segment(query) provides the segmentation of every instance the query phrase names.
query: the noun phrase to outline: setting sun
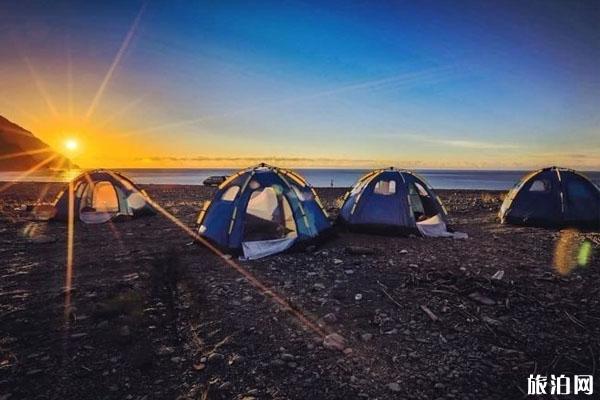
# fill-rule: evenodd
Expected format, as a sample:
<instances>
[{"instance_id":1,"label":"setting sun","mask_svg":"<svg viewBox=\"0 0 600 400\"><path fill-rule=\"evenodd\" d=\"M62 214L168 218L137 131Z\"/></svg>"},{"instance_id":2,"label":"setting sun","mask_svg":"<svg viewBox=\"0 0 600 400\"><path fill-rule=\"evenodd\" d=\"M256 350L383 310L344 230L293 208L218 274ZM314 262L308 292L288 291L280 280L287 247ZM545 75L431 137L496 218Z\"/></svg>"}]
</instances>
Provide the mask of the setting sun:
<instances>
[{"instance_id":1,"label":"setting sun","mask_svg":"<svg viewBox=\"0 0 600 400\"><path fill-rule=\"evenodd\" d=\"M65 141L65 148L70 151L73 151L77 149L78 147L78 142L74 139L69 139Z\"/></svg>"}]
</instances>

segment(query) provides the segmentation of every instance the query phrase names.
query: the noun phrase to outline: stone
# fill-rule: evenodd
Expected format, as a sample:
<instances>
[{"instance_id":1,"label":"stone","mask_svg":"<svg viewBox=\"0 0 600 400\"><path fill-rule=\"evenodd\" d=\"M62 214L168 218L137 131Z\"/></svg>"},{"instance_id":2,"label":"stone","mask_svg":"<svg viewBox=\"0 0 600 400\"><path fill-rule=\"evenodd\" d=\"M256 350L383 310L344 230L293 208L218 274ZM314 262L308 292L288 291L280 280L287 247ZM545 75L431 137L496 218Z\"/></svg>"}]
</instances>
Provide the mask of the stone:
<instances>
[{"instance_id":1,"label":"stone","mask_svg":"<svg viewBox=\"0 0 600 400\"><path fill-rule=\"evenodd\" d=\"M159 356L169 355L173 354L175 351L176 350L172 347L162 345L156 352Z\"/></svg>"},{"instance_id":2,"label":"stone","mask_svg":"<svg viewBox=\"0 0 600 400\"><path fill-rule=\"evenodd\" d=\"M285 362L283 360L279 359L273 359L270 363L271 365L276 366L284 366L285 364Z\"/></svg>"},{"instance_id":3,"label":"stone","mask_svg":"<svg viewBox=\"0 0 600 400\"><path fill-rule=\"evenodd\" d=\"M393 392L400 392L401 390L401 389L400 385L396 382L391 382L393 383L389 383L387 386L388 389Z\"/></svg>"},{"instance_id":4,"label":"stone","mask_svg":"<svg viewBox=\"0 0 600 400\"><path fill-rule=\"evenodd\" d=\"M502 280L502 279L504 275L504 271L502 270L498 270L491 278L491 279L496 280Z\"/></svg>"},{"instance_id":5,"label":"stone","mask_svg":"<svg viewBox=\"0 0 600 400\"><path fill-rule=\"evenodd\" d=\"M333 313L328 313L323 317L323 321L330 323L333 323L337 321L337 316Z\"/></svg>"},{"instance_id":6,"label":"stone","mask_svg":"<svg viewBox=\"0 0 600 400\"><path fill-rule=\"evenodd\" d=\"M369 333L365 333L361 335L361 339L366 342L372 340L373 336L373 334Z\"/></svg>"},{"instance_id":7,"label":"stone","mask_svg":"<svg viewBox=\"0 0 600 400\"><path fill-rule=\"evenodd\" d=\"M336 350L343 351L345 348L345 339L340 335L336 333L332 333L328 335L323 339L323 346L328 349L332 350Z\"/></svg>"},{"instance_id":8,"label":"stone","mask_svg":"<svg viewBox=\"0 0 600 400\"><path fill-rule=\"evenodd\" d=\"M333 262L336 265L342 264L343 262L343 260L335 258L334 257Z\"/></svg>"},{"instance_id":9,"label":"stone","mask_svg":"<svg viewBox=\"0 0 600 400\"><path fill-rule=\"evenodd\" d=\"M473 300L479 302L480 304L487 305L495 305L496 303L494 300L488 297L483 295L479 292L474 292L470 294L469 293L468 297Z\"/></svg>"}]
</instances>

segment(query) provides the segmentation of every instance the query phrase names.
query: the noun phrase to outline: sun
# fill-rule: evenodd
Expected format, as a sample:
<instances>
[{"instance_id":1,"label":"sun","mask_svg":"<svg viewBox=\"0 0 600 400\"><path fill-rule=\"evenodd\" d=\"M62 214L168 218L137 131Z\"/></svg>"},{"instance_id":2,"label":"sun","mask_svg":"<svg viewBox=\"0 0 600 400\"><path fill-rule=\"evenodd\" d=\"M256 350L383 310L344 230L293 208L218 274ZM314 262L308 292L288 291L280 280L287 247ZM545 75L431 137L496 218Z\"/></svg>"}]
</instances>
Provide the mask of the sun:
<instances>
[{"instance_id":1,"label":"sun","mask_svg":"<svg viewBox=\"0 0 600 400\"><path fill-rule=\"evenodd\" d=\"M66 149L70 151L74 151L78 148L78 144L77 140L70 138L72 139L67 139L64 144Z\"/></svg>"}]
</instances>

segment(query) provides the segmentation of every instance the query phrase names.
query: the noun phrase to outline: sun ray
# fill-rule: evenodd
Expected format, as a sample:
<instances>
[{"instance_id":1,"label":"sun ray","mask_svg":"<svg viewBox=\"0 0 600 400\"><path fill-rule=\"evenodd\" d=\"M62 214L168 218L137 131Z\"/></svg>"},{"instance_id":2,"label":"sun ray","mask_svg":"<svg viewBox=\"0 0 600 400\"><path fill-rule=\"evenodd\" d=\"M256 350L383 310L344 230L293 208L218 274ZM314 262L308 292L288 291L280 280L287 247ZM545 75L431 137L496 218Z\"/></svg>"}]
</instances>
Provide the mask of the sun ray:
<instances>
[{"instance_id":1,"label":"sun ray","mask_svg":"<svg viewBox=\"0 0 600 400\"><path fill-rule=\"evenodd\" d=\"M5 183L4 185L0 187L0 193L1 193L14 185L20 181L24 178L28 176L52 161L59 155L54 154L49 157L43 160L39 163L35 165L21 174L13 181Z\"/></svg>"},{"instance_id":2,"label":"sun ray","mask_svg":"<svg viewBox=\"0 0 600 400\"><path fill-rule=\"evenodd\" d=\"M73 87L72 66L72 62L71 53L69 49L67 51L67 110L69 118L73 118Z\"/></svg>"},{"instance_id":3,"label":"sun ray","mask_svg":"<svg viewBox=\"0 0 600 400\"><path fill-rule=\"evenodd\" d=\"M0 102L2 102L3 106L7 108L11 108L18 113L23 115L25 118L29 119L32 123L37 124L41 123L39 117L29 112L24 109L17 106L12 102L9 102L0 97Z\"/></svg>"},{"instance_id":4,"label":"sun ray","mask_svg":"<svg viewBox=\"0 0 600 400\"><path fill-rule=\"evenodd\" d=\"M26 65L28 70L37 89L53 116L56 118L58 117L58 113L46 89L42 80L33 67L33 66L27 56L22 56L23 61Z\"/></svg>"},{"instance_id":5,"label":"sun ray","mask_svg":"<svg viewBox=\"0 0 600 400\"><path fill-rule=\"evenodd\" d=\"M95 95L85 115L86 120L92 116L96 108L99 103L104 92L112 77L115 70L124 54L128 48L131 42L141 18L141 17L146 6L145 2L138 13L125 37L108 70Z\"/></svg>"},{"instance_id":6,"label":"sun ray","mask_svg":"<svg viewBox=\"0 0 600 400\"><path fill-rule=\"evenodd\" d=\"M49 182L44 184L38 196L36 203L40 204L48 192L51 185L51 182ZM66 160L67 159L61 158L58 165L57 166L58 169L61 169L64 165L64 164Z\"/></svg>"},{"instance_id":7,"label":"sun ray","mask_svg":"<svg viewBox=\"0 0 600 400\"><path fill-rule=\"evenodd\" d=\"M65 298L65 305L64 309L65 315L65 322L68 324L71 311L71 295L73 275L74 245L74 221L75 217L74 212L74 190L73 181L70 181L68 185L68 214L67 237L66 271L65 276L65 284L64 288Z\"/></svg>"},{"instance_id":8,"label":"sun ray","mask_svg":"<svg viewBox=\"0 0 600 400\"><path fill-rule=\"evenodd\" d=\"M149 96L145 94L129 102L118 110L109 116L103 121L95 124L95 130L101 130L113 121L120 116L125 114L131 111L136 107Z\"/></svg>"},{"instance_id":9,"label":"sun ray","mask_svg":"<svg viewBox=\"0 0 600 400\"><path fill-rule=\"evenodd\" d=\"M246 269L239 265L232 259L228 257L218 249L202 237L195 232L173 215L149 198L145 199L161 214L181 229L188 235L202 244L237 272L246 278L247 282L256 288L266 296L268 296L284 310L297 320L300 324L323 338L327 335L326 331L295 307L293 306L285 299L264 284L250 272Z\"/></svg>"},{"instance_id":10,"label":"sun ray","mask_svg":"<svg viewBox=\"0 0 600 400\"><path fill-rule=\"evenodd\" d=\"M52 152L52 148L45 148L41 149L33 150L18 152L7 154L0 156L0 160L4 160L9 159L16 158L28 155L32 155L50 152Z\"/></svg>"}]
</instances>

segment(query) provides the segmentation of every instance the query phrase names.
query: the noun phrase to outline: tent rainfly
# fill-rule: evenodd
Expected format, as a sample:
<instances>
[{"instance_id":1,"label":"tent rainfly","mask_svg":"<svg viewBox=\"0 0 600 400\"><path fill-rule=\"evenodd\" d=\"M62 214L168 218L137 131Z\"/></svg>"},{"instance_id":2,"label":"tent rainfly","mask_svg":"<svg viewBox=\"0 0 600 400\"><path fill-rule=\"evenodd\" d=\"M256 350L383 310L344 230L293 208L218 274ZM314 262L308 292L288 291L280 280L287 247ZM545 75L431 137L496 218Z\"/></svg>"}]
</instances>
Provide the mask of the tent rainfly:
<instances>
[{"instance_id":1,"label":"tent rainfly","mask_svg":"<svg viewBox=\"0 0 600 400\"><path fill-rule=\"evenodd\" d=\"M242 254L245 259L255 259L283 251L298 243L304 243L316 239L325 231L330 228L330 223L315 191L303 178L294 172L263 164L243 170L230 177L220 185L212 200L205 203L197 219L199 234L221 248L234 254Z\"/></svg>"},{"instance_id":2,"label":"tent rainfly","mask_svg":"<svg viewBox=\"0 0 600 400\"><path fill-rule=\"evenodd\" d=\"M499 217L501 222L518 225L559 228L564 227L573 227L587 229L600 228L600 189L585 176L573 170L559 167L548 167L531 173L523 177L508 194L501 207Z\"/></svg>"},{"instance_id":3,"label":"tent rainfly","mask_svg":"<svg viewBox=\"0 0 600 400\"><path fill-rule=\"evenodd\" d=\"M83 173L71 181L65 189L59 193L54 203L50 208L39 207L33 211L42 219L49 219L59 221L68 221L69 215L69 193L72 189L74 219L91 224L102 223L111 220L120 220L132 218L144 215L150 215L155 214L155 209L151 206L148 195L127 178L119 173L108 170L92 170Z\"/></svg>"}]
</instances>

